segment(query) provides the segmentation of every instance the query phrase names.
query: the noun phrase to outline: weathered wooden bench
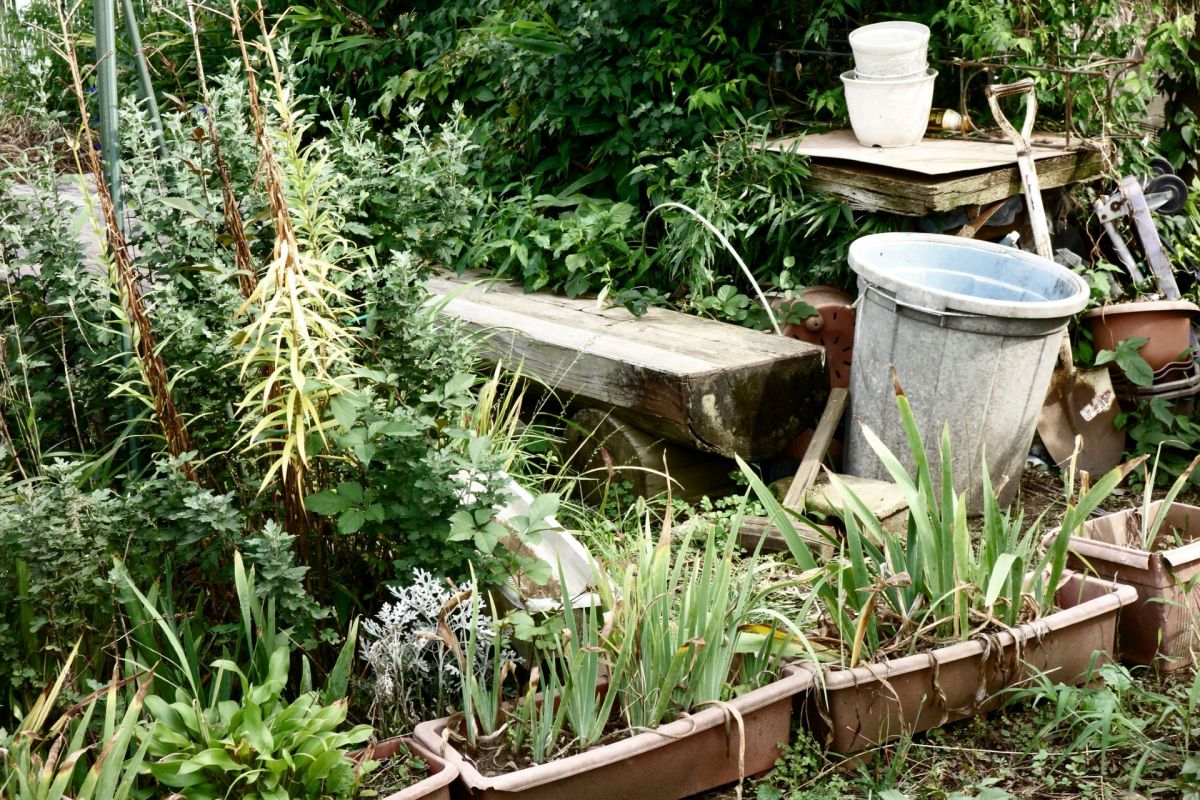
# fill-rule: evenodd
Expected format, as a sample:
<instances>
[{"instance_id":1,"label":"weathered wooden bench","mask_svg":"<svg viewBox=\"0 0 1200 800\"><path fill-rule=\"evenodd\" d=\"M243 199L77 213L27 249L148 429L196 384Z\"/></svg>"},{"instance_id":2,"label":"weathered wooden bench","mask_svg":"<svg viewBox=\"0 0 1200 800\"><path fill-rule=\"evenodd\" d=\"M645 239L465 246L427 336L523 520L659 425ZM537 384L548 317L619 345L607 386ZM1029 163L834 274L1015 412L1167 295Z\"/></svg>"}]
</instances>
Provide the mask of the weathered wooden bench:
<instances>
[{"instance_id":1,"label":"weathered wooden bench","mask_svg":"<svg viewBox=\"0 0 1200 800\"><path fill-rule=\"evenodd\" d=\"M601 308L594 299L573 299L542 293L525 294L519 286L469 275L461 278L446 274L429 280L433 294L447 299L443 311L482 333L485 355L546 384L556 392L613 413L652 434L706 452L757 460L775 455L802 430L815 424L828 394L822 348L787 338L654 307L639 318L622 307Z\"/></svg>"}]
</instances>

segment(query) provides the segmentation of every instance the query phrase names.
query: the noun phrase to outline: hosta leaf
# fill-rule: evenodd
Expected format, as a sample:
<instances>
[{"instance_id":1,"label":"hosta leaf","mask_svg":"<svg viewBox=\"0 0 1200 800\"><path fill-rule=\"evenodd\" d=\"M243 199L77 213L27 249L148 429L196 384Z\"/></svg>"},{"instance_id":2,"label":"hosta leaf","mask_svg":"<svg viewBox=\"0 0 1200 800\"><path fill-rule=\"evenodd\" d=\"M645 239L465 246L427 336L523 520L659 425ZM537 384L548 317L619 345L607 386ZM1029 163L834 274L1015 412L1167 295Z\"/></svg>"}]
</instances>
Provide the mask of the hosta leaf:
<instances>
[{"instance_id":1,"label":"hosta leaf","mask_svg":"<svg viewBox=\"0 0 1200 800\"><path fill-rule=\"evenodd\" d=\"M198 753L185 761L179 771L181 775L198 770L212 768L224 771L238 771L243 767L235 762L226 750L219 748L209 748Z\"/></svg>"},{"instance_id":2,"label":"hosta leaf","mask_svg":"<svg viewBox=\"0 0 1200 800\"><path fill-rule=\"evenodd\" d=\"M327 750L317 756L306 771L306 782L324 780L344 756L340 750Z\"/></svg>"},{"instance_id":3,"label":"hosta leaf","mask_svg":"<svg viewBox=\"0 0 1200 800\"><path fill-rule=\"evenodd\" d=\"M242 720L243 728L250 743L260 754L269 755L274 749L274 740L270 730L264 724L261 708L257 705L249 702L244 707Z\"/></svg>"}]
</instances>

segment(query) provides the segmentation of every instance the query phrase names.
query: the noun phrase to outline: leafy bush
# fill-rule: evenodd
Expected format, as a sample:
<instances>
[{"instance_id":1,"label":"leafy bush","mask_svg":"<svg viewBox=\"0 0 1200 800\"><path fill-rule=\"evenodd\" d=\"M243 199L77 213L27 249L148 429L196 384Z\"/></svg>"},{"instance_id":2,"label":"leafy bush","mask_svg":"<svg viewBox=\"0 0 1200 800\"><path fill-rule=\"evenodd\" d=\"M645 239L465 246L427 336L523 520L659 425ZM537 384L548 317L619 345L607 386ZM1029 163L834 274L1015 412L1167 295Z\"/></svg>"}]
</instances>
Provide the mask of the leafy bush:
<instances>
[{"instance_id":1,"label":"leafy bush","mask_svg":"<svg viewBox=\"0 0 1200 800\"><path fill-rule=\"evenodd\" d=\"M53 670L76 638L90 633L86 654L96 675L103 675L106 661L100 647L113 628L117 605L107 570L113 556L127 557L139 581L150 582L167 573L179 592L205 588L229 571L228 553L240 536L243 523L229 496L213 493L184 478L175 463L158 462L153 473L123 495L110 489L86 489L83 464L62 462L46 466L46 476L0 488L0 637L4 645L0 663L0 692L40 684L42 675Z\"/></svg>"},{"instance_id":2,"label":"leafy bush","mask_svg":"<svg viewBox=\"0 0 1200 800\"><path fill-rule=\"evenodd\" d=\"M146 707L153 721L144 742L151 760L148 772L157 782L192 800L229 796L231 792L245 793L252 785L254 796L279 800L290 798L352 798L361 767L348 757L349 748L367 741L373 730L367 725L344 728L347 712L346 690L350 660L355 646L356 628L352 624L347 642L322 691L312 690L309 661L301 656L304 670L295 693L288 678L294 652L286 630L277 629L274 598L259 600L253 570L246 571L235 552L233 574L240 617L235 648L222 650L222 656L207 665L191 631L163 613L155 593L142 594L126 572L116 570L123 587L133 595L126 601L132 617L143 621L132 637L134 662L147 669L154 668L156 693L146 697Z\"/></svg>"},{"instance_id":3,"label":"leafy bush","mask_svg":"<svg viewBox=\"0 0 1200 800\"><path fill-rule=\"evenodd\" d=\"M726 318L726 304L710 302L720 286L748 292L743 276L691 218L672 215L643 242L640 223L652 206L665 200L683 201L711 219L742 248L759 279L786 290L817 282L846 283L845 248L857 233L907 227L903 219L851 213L848 204L801 189L805 177L802 159L760 153L748 146L763 135L846 122L838 74L847 67L845 36L858 25L890 18L914 19L932 26L931 57L1000 58L1037 66L1080 66L1090 59L1123 58L1143 47L1147 66L1119 76L1111 109L1103 80L1074 80L1070 114L1077 128L1088 134L1131 129L1145 117L1156 73L1168 96L1171 127L1161 139L1169 158L1189 164L1188 138L1195 138L1194 10L1182 3L1140 8L1133 14L1111 2L1080 4L809 2L750 6L741 2L680 3L676 0L582 3L571 0L463 0L435 5L318 1L285 18L284 26L303 46L302 83L366 99L390 126L410 125L410 104L423 103L425 124L455 124L477 144L473 193L489 200L475 227L467 261L519 279L530 289L547 287L573 295L597 290L639 309L668 295ZM1037 72L1042 119L1065 119L1065 77ZM944 70L937 105L959 105L953 70ZM1142 145L1133 139L1118 141L1127 159L1143 160ZM990 119L980 92L972 92L971 105L979 119ZM760 320L735 312L727 317L751 325ZM998 80L1018 77L1001 69Z\"/></svg>"}]
</instances>

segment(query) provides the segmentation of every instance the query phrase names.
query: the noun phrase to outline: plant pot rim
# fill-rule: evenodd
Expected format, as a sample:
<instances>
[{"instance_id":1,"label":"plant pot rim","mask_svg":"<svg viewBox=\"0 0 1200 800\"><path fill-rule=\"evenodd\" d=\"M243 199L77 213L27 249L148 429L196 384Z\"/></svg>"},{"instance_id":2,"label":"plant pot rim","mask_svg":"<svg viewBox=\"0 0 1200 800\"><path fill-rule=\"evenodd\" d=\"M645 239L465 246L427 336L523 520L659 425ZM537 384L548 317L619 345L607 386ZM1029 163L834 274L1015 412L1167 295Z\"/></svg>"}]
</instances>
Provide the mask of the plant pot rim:
<instances>
[{"instance_id":1,"label":"plant pot rim","mask_svg":"<svg viewBox=\"0 0 1200 800\"><path fill-rule=\"evenodd\" d=\"M1150 569L1151 560L1157 557L1174 569L1182 568L1200 560L1200 538L1187 544L1167 549L1146 550L1138 547L1107 542L1084 536L1071 535L1068 545L1069 551L1085 559L1096 558L1139 569ZM1100 519L1122 515L1130 515L1140 513L1142 508L1130 508L1104 515ZM1189 509L1200 514L1200 507L1184 503L1174 502L1171 509ZM1155 501L1150 508L1155 509L1164 501ZM1085 524L1084 531L1090 530Z\"/></svg>"},{"instance_id":2,"label":"plant pot rim","mask_svg":"<svg viewBox=\"0 0 1200 800\"><path fill-rule=\"evenodd\" d=\"M982 655L989 651L1013 645L1018 641L1038 640L1051 633L1136 602L1138 596L1136 589L1130 586L1064 569L1063 581L1076 576L1086 583L1099 584L1110 588L1105 595L1053 613L1010 629L974 638L964 642L956 642L906 656L867 663L851 668L842 668L827 664L817 680L824 689L835 690L862 683L910 673L955 661Z\"/></svg>"},{"instance_id":3,"label":"plant pot rim","mask_svg":"<svg viewBox=\"0 0 1200 800\"><path fill-rule=\"evenodd\" d=\"M1113 303L1090 310L1083 314L1083 319L1100 318L1110 315L1150 312L1186 311L1194 314L1200 312L1200 307L1191 301L1183 300L1148 300L1144 301L1135 300L1117 303Z\"/></svg>"},{"instance_id":4,"label":"plant pot rim","mask_svg":"<svg viewBox=\"0 0 1200 800\"><path fill-rule=\"evenodd\" d=\"M603 767L674 743L693 734L726 724L727 714L722 707L713 705L643 733L564 758L491 777L483 775L444 738L450 717L424 722L415 727L414 736L429 749L441 752L447 763L456 767L461 781L472 791L520 792ZM812 685L814 670L788 665L782 678L733 699L727 702L743 716L804 691Z\"/></svg>"},{"instance_id":5,"label":"plant pot rim","mask_svg":"<svg viewBox=\"0 0 1200 800\"><path fill-rule=\"evenodd\" d=\"M372 750L377 751L383 748L403 744L411 752L427 763L430 767L441 766L439 769L411 786L386 796L381 800L418 800L429 797L439 790L449 786L459 775L458 765L440 756L412 736L399 736L386 739L375 744ZM356 752L353 756L366 756L367 749Z\"/></svg>"}]
</instances>

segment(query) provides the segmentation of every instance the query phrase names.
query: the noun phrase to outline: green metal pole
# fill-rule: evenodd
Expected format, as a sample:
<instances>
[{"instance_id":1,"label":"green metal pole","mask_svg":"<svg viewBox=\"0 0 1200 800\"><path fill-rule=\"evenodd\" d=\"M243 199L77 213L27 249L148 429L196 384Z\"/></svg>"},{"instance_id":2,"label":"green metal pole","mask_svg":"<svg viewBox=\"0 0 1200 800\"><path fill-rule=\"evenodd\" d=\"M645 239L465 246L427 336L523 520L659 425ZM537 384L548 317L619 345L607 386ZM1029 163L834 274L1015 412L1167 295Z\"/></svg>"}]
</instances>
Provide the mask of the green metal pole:
<instances>
[{"instance_id":1,"label":"green metal pole","mask_svg":"<svg viewBox=\"0 0 1200 800\"><path fill-rule=\"evenodd\" d=\"M118 93L116 69L115 24L115 8L113 0L94 0L95 36L97 59L96 80L100 121L101 145L105 174L118 226L124 227L124 213L120 169L121 153L118 124ZM131 319L123 332L123 344L125 367L130 367L133 348ZM133 473L141 472L140 449L133 438L127 441ZM132 400L127 403L126 415L131 422L138 417L137 405Z\"/></svg>"},{"instance_id":2,"label":"green metal pole","mask_svg":"<svg viewBox=\"0 0 1200 800\"><path fill-rule=\"evenodd\" d=\"M138 22L132 0L121 0L121 7L131 45L133 49L142 98L146 103L154 129L160 158L165 159L167 151L160 114L138 26Z\"/></svg>"},{"instance_id":3,"label":"green metal pole","mask_svg":"<svg viewBox=\"0 0 1200 800\"><path fill-rule=\"evenodd\" d=\"M97 54L97 68L96 77L100 122L101 147L107 182L118 221L123 225L123 213L120 168L120 144L119 140L115 34L115 11L113 0L94 0L96 50Z\"/></svg>"}]
</instances>

